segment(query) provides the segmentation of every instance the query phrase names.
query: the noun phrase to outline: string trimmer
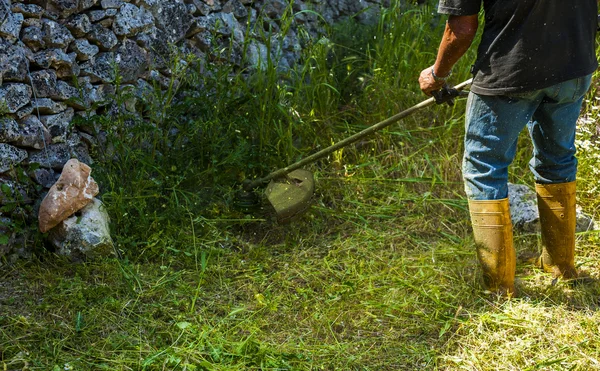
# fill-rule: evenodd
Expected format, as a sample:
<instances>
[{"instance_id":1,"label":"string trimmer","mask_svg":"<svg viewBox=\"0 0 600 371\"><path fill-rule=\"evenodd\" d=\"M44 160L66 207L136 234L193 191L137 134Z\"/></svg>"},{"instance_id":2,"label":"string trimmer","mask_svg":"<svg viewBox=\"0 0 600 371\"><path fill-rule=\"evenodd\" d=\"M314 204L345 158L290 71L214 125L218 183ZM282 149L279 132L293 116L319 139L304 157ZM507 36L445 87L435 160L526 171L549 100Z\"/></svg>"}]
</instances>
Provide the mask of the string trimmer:
<instances>
[{"instance_id":1,"label":"string trimmer","mask_svg":"<svg viewBox=\"0 0 600 371\"><path fill-rule=\"evenodd\" d=\"M275 210L279 222L284 222L289 220L293 217L302 213L309 208L314 189L314 177L311 172L300 168L316 161L375 132L393 124L419 110L435 103L440 104L446 103L452 105L455 97L462 95L461 91L472 83L472 78L453 87L444 86L441 90L432 93L433 97L419 103L368 128L286 167L277 170L262 178L244 181L242 190L237 196L239 203L249 205L256 203L255 189L269 182L265 193L268 200Z\"/></svg>"}]
</instances>

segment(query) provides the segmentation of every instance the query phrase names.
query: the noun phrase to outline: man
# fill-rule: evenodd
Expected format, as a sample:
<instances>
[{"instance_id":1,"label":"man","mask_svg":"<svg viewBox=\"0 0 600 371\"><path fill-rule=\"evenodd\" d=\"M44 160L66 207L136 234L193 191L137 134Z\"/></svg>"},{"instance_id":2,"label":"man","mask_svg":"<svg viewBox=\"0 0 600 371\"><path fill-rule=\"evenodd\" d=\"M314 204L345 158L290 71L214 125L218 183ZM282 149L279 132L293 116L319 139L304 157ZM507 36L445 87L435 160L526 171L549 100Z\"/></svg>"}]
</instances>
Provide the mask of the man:
<instances>
[{"instance_id":1,"label":"man","mask_svg":"<svg viewBox=\"0 0 600 371\"><path fill-rule=\"evenodd\" d=\"M483 2L485 24L473 71L474 79L467 103L465 143L463 174L479 261L483 271L484 285L489 291L508 296L515 295L514 278L516 265L507 189L508 167L515 157L518 134L527 125L534 147L530 168L535 178L542 233L542 253L537 262L543 269L557 277L568 279L577 277L574 261L575 233L575 182L577 163L575 156L575 128L584 96L590 85L591 75L598 66L595 55L595 33L597 25L597 0L440 0L438 12L450 14L434 65L422 71L419 80L422 91L428 95L442 87L451 73L452 67L469 48L477 32L479 11Z\"/></svg>"}]
</instances>

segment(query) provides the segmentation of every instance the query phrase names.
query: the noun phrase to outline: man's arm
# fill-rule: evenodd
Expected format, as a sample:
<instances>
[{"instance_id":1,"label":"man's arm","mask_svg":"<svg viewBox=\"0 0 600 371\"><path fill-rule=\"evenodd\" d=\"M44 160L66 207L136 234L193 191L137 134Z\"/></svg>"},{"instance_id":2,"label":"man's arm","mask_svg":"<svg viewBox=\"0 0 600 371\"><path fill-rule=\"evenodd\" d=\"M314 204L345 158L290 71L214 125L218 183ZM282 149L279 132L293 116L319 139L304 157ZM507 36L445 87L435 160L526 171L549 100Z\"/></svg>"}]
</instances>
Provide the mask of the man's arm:
<instances>
[{"instance_id":1,"label":"man's arm","mask_svg":"<svg viewBox=\"0 0 600 371\"><path fill-rule=\"evenodd\" d=\"M444 81L436 81L432 74L432 69L436 76L442 78L447 77L450 73L454 65L465 53L469 49L476 34L478 26L478 14L466 16L449 16L441 43L439 47L437 57L434 65L422 71L419 78L420 89L427 95L431 95L431 92L438 90L444 85Z\"/></svg>"}]
</instances>

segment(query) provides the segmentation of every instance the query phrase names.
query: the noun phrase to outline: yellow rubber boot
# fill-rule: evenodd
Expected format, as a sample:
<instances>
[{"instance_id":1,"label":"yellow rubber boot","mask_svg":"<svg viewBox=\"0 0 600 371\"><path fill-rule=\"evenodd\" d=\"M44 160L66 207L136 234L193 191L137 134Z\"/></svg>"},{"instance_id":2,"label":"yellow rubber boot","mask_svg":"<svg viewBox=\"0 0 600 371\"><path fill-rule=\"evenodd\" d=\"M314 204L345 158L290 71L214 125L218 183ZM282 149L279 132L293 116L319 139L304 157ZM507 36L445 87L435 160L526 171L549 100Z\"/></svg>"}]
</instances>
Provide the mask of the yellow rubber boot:
<instances>
[{"instance_id":1,"label":"yellow rubber boot","mask_svg":"<svg viewBox=\"0 0 600 371\"><path fill-rule=\"evenodd\" d=\"M541 228L542 246L542 252L538 262L540 266L544 271L552 273L554 277L561 277L569 279L578 277L574 262L576 218L576 205L575 201L576 181L567 183L553 184L536 184L536 190Z\"/></svg>"},{"instance_id":2,"label":"yellow rubber boot","mask_svg":"<svg viewBox=\"0 0 600 371\"><path fill-rule=\"evenodd\" d=\"M469 207L474 236L477 247L477 254L483 273L483 281L485 288L495 293L505 296L514 296L515 292L514 283L516 264L516 257L513 243L512 226L508 198L499 200L469 200Z\"/></svg>"}]
</instances>

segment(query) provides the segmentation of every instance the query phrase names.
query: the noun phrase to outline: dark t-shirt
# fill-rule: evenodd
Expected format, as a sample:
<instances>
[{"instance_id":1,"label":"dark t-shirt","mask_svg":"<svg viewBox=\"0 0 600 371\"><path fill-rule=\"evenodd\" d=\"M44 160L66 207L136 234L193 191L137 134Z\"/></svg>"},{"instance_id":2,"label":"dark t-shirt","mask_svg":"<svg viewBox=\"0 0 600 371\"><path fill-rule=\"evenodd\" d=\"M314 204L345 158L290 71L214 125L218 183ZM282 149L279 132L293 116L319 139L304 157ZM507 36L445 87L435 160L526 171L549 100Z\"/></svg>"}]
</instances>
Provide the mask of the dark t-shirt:
<instances>
[{"instance_id":1,"label":"dark t-shirt","mask_svg":"<svg viewBox=\"0 0 600 371\"><path fill-rule=\"evenodd\" d=\"M476 93L486 95L495 95L530 91L540 89L565 81L592 73L598 66L595 54L595 34L597 26L597 0L440 0L438 11L443 14L458 15L473 15L478 13L483 2L485 18L485 24L476 62L473 67L474 81L471 90Z\"/></svg>"}]
</instances>

